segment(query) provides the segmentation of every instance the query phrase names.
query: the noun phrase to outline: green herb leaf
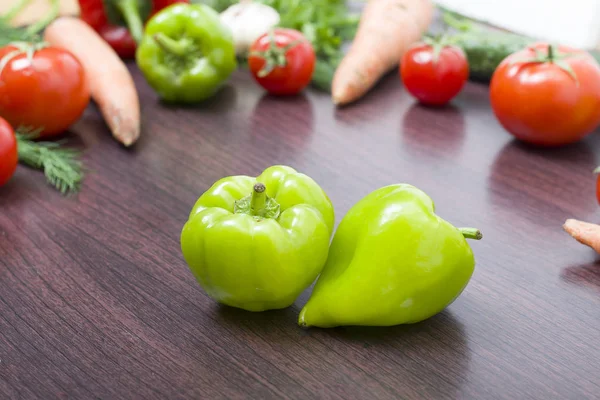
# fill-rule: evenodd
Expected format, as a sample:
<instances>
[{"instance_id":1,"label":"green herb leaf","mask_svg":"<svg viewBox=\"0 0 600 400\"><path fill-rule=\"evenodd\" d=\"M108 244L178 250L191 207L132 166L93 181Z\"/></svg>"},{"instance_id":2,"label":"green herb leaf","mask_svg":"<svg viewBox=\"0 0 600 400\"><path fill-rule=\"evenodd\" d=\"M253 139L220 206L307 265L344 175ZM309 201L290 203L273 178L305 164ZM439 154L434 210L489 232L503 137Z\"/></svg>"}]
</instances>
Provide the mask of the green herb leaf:
<instances>
[{"instance_id":1,"label":"green herb leaf","mask_svg":"<svg viewBox=\"0 0 600 400\"><path fill-rule=\"evenodd\" d=\"M29 128L19 127L16 133L18 148L19 161L33 168L43 170L48 182L63 194L79 191L81 183L84 177L83 165L79 158L80 154L77 150L60 147L62 142L39 142L34 140L39 134L40 130L34 130Z\"/></svg>"}]
</instances>

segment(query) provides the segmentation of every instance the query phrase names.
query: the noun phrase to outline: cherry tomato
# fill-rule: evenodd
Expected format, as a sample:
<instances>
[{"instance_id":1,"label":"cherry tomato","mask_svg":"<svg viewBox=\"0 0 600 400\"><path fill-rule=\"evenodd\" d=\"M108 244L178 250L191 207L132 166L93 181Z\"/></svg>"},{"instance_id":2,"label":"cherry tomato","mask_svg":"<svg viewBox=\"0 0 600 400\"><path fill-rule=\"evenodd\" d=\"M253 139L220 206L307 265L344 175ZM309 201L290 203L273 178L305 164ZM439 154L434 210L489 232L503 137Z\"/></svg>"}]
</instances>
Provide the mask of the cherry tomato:
<instances>
[{"instance_id":1,"label":"cherry tomato","mask_svg":"<svg viewBox=\"0 0 600 400\"><path fill-rule=\"evenodd\" d=\"M11 178L15 171L18 163L17 141L12 126L5 120L0 117L0 186L3 186Z\"/></svg>"},{"instance_id":2,"label":"cherry tomato","mask_svg":"<svg viewBox=\"0 0 600 400\"><path fill-rule=\"evenodd\" d=\"M255 41L251 47L248 62L250 70L255 80L270 93L278 95L290 95L298 93L310 83L314 69L316 56L313 48L309 41L298 31L292 29L276 28L271 32L264 34Z\"/></svg>"},{"instance_id":3,"label":"cherry tomato","mask_svg":"<svg viewBox=\"0 0 600 400\"><path fill-rule=\"evenodd\" d=\"M565 46L556 47L541 43L508 56L498 67L492 77L490 84L490 100L495 115L504 128L518 139L532 144L546 146L557 146L576 142L592 132L600 123L600 66L588 53Z\"/></svg>"},{"instance_id":4,"label":"cherry tomato","mask_svg":"<svg viewBox=\"0 0 600 400\"><path fill-rule=\"evenodd\" d=\"M7 46L0 49L0 59L8 60L0 74L0 115L4 118L13 126L24 126L43 129L39 137L47 137L54 136L63 132L81 116L90 99L90 94L83 67L76 57L66 50L50 47L35 50L30 60L24 50L16 54L17 48L13 46Z\"/></svg>"},{"instance_id":5,"label":"cherry tomato","mask_svg":"<svg viewBox=\"0 0 600 400\"><path fill-rule=\"evenodd\" d=\"M405 52L400 62L400 77L408 92L423 104L435 106L445 105L460 92L469 76L469 69L466 55L462 49L453 45L446 45L442 42L432 43L423 42L412 46Z\"/></svg>"}]
</instances>

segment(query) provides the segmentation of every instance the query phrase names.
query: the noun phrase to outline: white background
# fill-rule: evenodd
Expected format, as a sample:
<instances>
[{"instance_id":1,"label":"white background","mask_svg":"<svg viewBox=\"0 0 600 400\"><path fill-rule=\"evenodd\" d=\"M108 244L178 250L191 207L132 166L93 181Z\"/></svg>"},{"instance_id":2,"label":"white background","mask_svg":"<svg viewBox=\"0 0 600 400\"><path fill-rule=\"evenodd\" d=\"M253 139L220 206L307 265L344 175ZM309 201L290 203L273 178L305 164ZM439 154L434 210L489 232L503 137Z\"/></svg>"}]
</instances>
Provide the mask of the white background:
<instances>
[{"instance_id":1,"label":"white background","mask_svg":"<svg viewBox=\"0 0 600 400\"><path fill-rule=\"evenodd\" d=\"M435 3L470 17L483 20L509 30L536 38L588 49L596 47L600 44L600 0L489 0L485 1L469 0L435 0Z\"/></svg>"}]
</instances>

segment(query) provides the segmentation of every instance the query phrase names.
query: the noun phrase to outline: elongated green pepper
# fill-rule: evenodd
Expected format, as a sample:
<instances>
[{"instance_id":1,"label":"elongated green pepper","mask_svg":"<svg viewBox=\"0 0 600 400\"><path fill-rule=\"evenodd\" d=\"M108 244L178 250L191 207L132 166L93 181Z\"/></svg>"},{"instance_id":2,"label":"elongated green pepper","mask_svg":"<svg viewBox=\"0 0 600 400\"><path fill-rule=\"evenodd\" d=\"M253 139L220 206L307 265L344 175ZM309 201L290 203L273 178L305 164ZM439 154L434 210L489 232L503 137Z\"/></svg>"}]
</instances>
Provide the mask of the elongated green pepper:
<instances>
[{"instance_id":1,"label":"elongated green pepper","mask_svg":"<svg viewBox=\"0 0 600 400\"><path fill-rule=\"evenodd\" d=\"M466 239L481 239L481 232L471 228L456 228L435 214L433 201L422 191L411 185L399 184L384 187L373 192L355 204L342 220L333 239L326 265L314 288L312 295L300 313L298 322L302 326L330 327L348 325L386 326L419 322L432 316L441 311L456 299L466 286L474 270L475 259Z\"/></svg>"},{"instance_id":2,"label":"elongated green pepper","mask_svg":"<svg viewBox=\"0 0 600 400\"><path fill-rule=\"evenodd\" d=\"M194 103L202 101L214 95L221 86L225 83L237 66L233 37L231 33L220 21L218 13L209 7L202 4L175 4L160 11L147 23L144 36L136 51L136 59L138 66L149 84L164 101L176 103Z\"/></svg>"},{"instance_id":3,"label":"elongated green pepper","mask_svg":"<svg viewBox=\"0 0 600 400\"><path fill-rule=\"evenodd\" d=\"M221 303L251 311L259 311L289 307L302 291L310 285L320 272L327 258L329 243L334 223L334 212L332 204L323 190L309 177L285 166L275 166L267 169L257 178L246 176L234 176L220 179L200 197L194 206L181 234L181 246L184 257L196 279L209 296Z\"/></svg>"}]
</instances>

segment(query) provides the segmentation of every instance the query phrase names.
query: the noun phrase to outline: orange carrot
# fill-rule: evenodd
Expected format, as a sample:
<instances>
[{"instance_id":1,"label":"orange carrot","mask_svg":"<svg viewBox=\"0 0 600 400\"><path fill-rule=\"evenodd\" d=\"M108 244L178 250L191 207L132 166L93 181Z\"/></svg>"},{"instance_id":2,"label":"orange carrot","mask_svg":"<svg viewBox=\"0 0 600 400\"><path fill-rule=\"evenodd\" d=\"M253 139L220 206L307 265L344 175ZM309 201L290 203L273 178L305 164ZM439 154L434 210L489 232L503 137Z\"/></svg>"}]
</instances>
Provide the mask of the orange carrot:
<instances>
[{"instance_id":1,"label":"orange carrot","mask_svg":"<svg viewBox=\"0 0 600 400\"><path fill-rule=\"evenodd\" d=\"M332 99L335 104L342 105L355 101L362 96L377 83L380 78L398 64L402 56L409 46L418 41L427 29L432 20L434 7L431 0L369 0L365 6L362 14L355 38L349 50L336 70L332 83Z\"/></svg>"},{"instance_id":2,"label":"orange carrot","mask_svg":"<svg viewBox=\"0 0 600 400\"><path fill-rule=\"evenodd\" d=\"M579 242L594 249L598 253L600 253L600 225L581 221L574 219L567 219L563 226L563 229Z\"/></svg>"},{"instance_id":3,"label":"orange carrot","mask_svg":"<svg viewBox=\"0 0 600 400\"><path fill-rule=\"evenodd\" d=\"M74 54L84 66L92 97L98 106L107 124L116 140L127 146L133 145L140 135L140 112L139 99L133 79L126 66L113 49L88 25L79 19L72 17L60 17L54 21L45 29L44 40L51 45L63 48Z\"/></svg>"}]
</instances>

